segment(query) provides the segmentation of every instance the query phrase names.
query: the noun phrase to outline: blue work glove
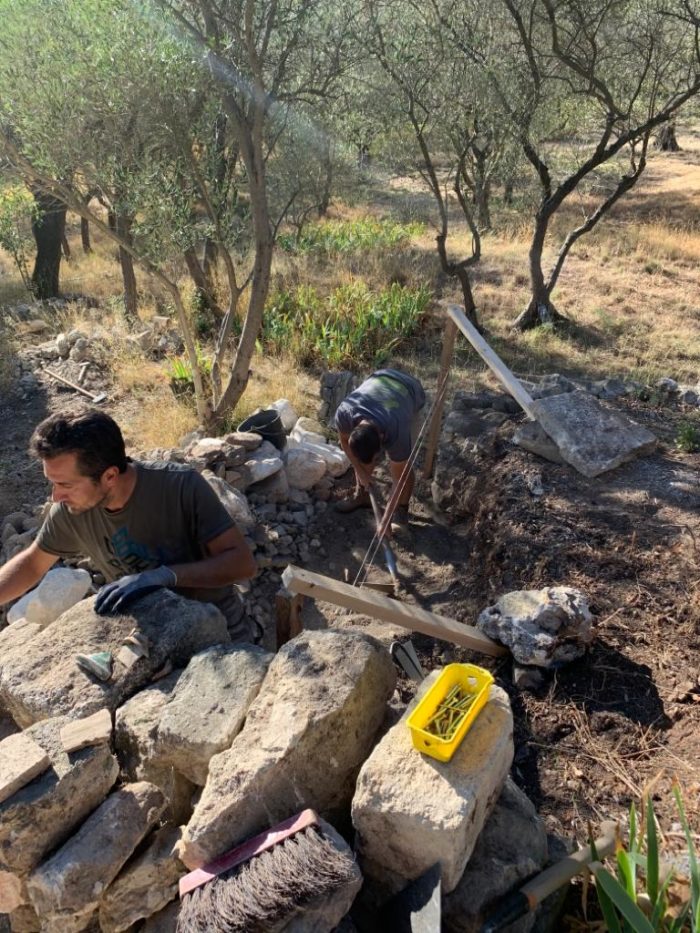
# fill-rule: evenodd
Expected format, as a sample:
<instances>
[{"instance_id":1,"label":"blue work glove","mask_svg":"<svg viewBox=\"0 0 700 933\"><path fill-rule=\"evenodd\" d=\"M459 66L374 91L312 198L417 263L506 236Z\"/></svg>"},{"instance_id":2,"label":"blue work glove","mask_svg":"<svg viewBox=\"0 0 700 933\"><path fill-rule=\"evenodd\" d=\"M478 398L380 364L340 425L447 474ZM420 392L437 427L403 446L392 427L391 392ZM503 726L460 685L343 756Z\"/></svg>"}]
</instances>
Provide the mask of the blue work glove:
<instances>
[{"instance_id":1,"label":"blue work glove","mask_svg":"<svg viewBox=\"0 0 700 933\"><path fill-rule=\"evenodd\" d=\"M162 588L175 586L177 582L176 574L169 568L164 566L140 573L126 576L103 586L98 592L95 602L95 611L99 614L115 614L121 612L133 602L143 596Z\"/></svg>"}]
</instances>

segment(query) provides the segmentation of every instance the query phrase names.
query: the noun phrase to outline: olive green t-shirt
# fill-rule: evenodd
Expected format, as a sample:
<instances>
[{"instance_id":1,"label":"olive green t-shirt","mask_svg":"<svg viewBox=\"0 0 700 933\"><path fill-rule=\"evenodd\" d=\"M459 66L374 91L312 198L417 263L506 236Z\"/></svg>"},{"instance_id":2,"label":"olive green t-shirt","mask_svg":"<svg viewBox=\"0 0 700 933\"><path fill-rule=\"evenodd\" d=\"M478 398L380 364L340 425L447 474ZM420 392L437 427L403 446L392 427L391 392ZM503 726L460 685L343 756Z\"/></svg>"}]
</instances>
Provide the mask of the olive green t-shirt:
<instances>
[{"instance_id":1,"label":"olive green t-shirt","mask_svg":"<svg viewBox=\"0 0 700 933\"><path fill-rule=\"evenodd\" d=\"M108 582L163 565L195 562L207 556L205 544L236 525L206 480L189 467L170 462L133 462L137 475L133 493L123 508L113 511L97 506L79 514L71 514L62 502L53 505L36 539L40 549L60 557L87 556ZM241 613L240 599L229 586L214 588L175 588L181 595L218 605L230 624L239 624Z\"/></svg>"}]
</instances>

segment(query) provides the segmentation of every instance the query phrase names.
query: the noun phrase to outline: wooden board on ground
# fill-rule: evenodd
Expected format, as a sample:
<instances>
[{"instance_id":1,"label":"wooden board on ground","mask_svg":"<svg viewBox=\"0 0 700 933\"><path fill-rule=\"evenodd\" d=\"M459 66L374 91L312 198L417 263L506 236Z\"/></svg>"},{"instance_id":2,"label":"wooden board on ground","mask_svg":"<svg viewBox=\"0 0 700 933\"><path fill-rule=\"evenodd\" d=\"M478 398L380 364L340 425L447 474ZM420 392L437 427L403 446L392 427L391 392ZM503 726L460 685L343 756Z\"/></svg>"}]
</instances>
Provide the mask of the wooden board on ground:
<instances>
[{"instance_id":1,"label":"wooden board on ground","mask_svg":"<svg viewBox=\"0 0 700 933\"><path fill-rule=\"evenodd\" d=\"M6 800L28 783L48 769L51 763L49 755L29 736L21 732L9 736L0 742L0 803Z\"/></svg>"},{"instance_id":2,"label":"wooden board on ground","mask_svg":"<svg viewBox=\"0 0 700 933\"><path fill-rule=\"evenodd\" d=\"M71 753L86 747L109 742L112 732L112 718L109 710L105 708L87 717L70 722L61 728L60 733L61 742L66 752Z\"/></svg>"},{"instance_id":3,"label":"wooden board on ground","mask_svg":"<svg viewBox=\"0 0 700 933\"><path fill-rule=\"evenodd\" d=\"M533 399L517 378L505 365L458 306L450 305L447 310L450 317L507 390L532 420L537 420L533 407Z\"/></svg>"},{"instance_id":4,"label":"wooden board on ground","mask_svg":"<svg viewBox=\"0 0 700 933\"><path fill-rule=\"evenodd\" d=\"M292 593L302 593L323 602L327 602L387 622L397 624L411 631L415 631L493 656L500 656L507 653L507 649L489 638L476 629L453 620L414 606L409 606L375 592L343 583L289 564L283 573L282 578L285 588Z\"/></svg>"}]
</instances>

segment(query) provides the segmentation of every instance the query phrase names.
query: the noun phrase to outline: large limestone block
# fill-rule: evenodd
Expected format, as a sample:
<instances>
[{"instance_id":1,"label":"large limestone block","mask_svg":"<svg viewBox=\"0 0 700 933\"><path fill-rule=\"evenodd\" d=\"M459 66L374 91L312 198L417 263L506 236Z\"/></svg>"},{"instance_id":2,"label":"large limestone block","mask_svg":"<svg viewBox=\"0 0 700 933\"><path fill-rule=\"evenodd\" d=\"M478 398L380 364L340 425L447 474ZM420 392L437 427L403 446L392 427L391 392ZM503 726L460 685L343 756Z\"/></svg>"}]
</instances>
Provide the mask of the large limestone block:
<instances>
[{"instance_id":1,"label":"large limestone block","mask_svg":"<svg viewBox=\"0 0 700 933\"><path fill-rule=\"evenodd\" d=\"M369 753L395 685L395 669L387 651L376 642L361 635L348 635L327 631L307 631L286 644L275 657L256 700L252 703L244 727L228 749L210 760L209 777L183 838L182 859L191 869L207 862L245 839L308 806L329 815L349 804L358 770Z\"/></svg>"},{"instance_id":2,"label":"large limestone block","mask_svg":"<svg viewBox=\"0 0 700 933\"><path fill-rule=\"evenodd\" d=\"M482 831L465 871L456 888L443 899L443 929L448 933L479 933L489 909L508 893L544 867L548 857L548 847L545 829L528 797L508 778L493 810ZM535 921L534 913L507 927L507 933L529 933Z\"/></svg>"},{"instance_id":3,"label":"large limestone block","mask_svg":"<svg viewBox=\"0 0 700 933\"><path fill-rule=\"evenodd\" d=\"M85 597L92 585L91 575L85 570L61 567L49 570L37 587L28 592L12 606L7 615L8 622L15 623L23 618L30 622L35 622L43 627L53 621Z\"/></svg>"},{"instance_id":4,"label":"large limestone block","mask_svg":"<svg viewBox=\"0 0 700 933\"><path fill-rule=\"evenodd\" d=\"M35 871L28 880L29 897L36 911L55 925L62 921L67 925L72 917L87 918L95 911L105 890L114 879L140 842L155 824L165 809L166 801L158 788L146 782L127 785L114 793L86 820L76 834Z\"/></svg>"},{"instance_id":5,"label":"large limestone block","mask_svg":"<svg viewBox=\"0 0 700 933\"><path fill-rule=\"evenodd\" d=\"M442 865L442 891L450 892L457 885L484 825L501 791L513 758L513 719L508 697L502 689L493 686L487 703L449 763L441 763L414 750L406 721L409 711L386 733L360 771L352 804L352 820L357 832L363 873L372 877L387 895L395 893L438 861ZM424 683L425 690L433 678Z\"/></svg>"},{"instance_id":6,"label":"large limestone block","mask_svg":"<svg viewBox=\"0 0 700 933\"><path fill-rule=\"evenodd\" d=\"M224 617L213 605L185 599L163 589L138 601L122 616L98 616L93 609L93 600L84 600L44 628L25 640L15 649L10 641L0 661L0 697L15 720L23 727L52 716L66 714L74 718L84 717L105 707L113 711L129 697L146 685L168 659L176 667L184 667L195 653L211 645L230 642ZM75 662L75 654L111 650L115 658L125 638L135 626L151 641L150 655L139 659L129 670L115 660L112 680L106 683L99 682L78 668Z\"/></svg>"},{"instance_id":7,"label":"large limestone block","mask_svg":"<svg viewBox=\"0 0 700 933\"><path fill-rule=\"evenodd\" d=\"M603 407L598 400L582 389L537 400L533 404L533 412L538 422L556 444L563 459L586 477L595 477L632 459L653 452L658 440L651 432L617 411Z\"/></svg>"},{"instance_id":8,"label":"large limestone block","mask_svg":"<svg viewBox=\"0 0 700 933\"><path fill-rule=\"evenodd\" d=\"M477 627L487 635L507 646L519 664L553 668L572 661L583 655L594 638L593 619L586 597L578 590L570 587L559 586L538 590L521 590L505 594L493 605L483 610L477 618Z\"/></svg>"},{"instance_id":9,"label":"large limestone block","mask_svg":"<svg viewBox=\"0 0 700 933\"><path fill-rule=\"evenodd\" d=\"M202 786L206 783L210 759L215 754L229 748L235 736L240 730L250 705L257 695L273 655L258 647L241 645L237 646L216 646L198 654L190 661L163 710L158 729L159 755L195 784Z\"/></svg>"},{"instance_id":10,"label":"large limestone block","mask_svg":"<svg viewBox=\"0 0 700 933\"><path fill-rule=\"evenodd\" d=\"M168 801L167 817L173 822L178 824L187 822L192 812L192 797L196 789L193 784L160 757L158 742L158 731L163 711L182 672L177 671L138 693L117 710L115 717L115 747L123 773L132 781L147 781L159 787Z\"/></svg>"},{"instance_id":11,"label":"large limestone block","mask_svg":"<svg viewBox=\"0 0 700 933\"><path fill-rule=\"evenodd\" d=\"M305 438L301 440L296 440L290 437L288 444L288 449L300 448L311 452L323 459L326 464L326 471L332 477L336 478L344 474L350 467L350 463L349 459L341 448L331 444L314 442Z\"/></svg>"},{"instance_id":12,"label":"large limestone block","mask_svg":"<svg viewBox=\"0 0 700 933\"><path fill-rule=\"evenodd\" d=\"M99 908L99 921L103 933L117 933L128 928L139 920L149 917L162 909L177 896L179 878L187 872L177 858L176 849L182 830L172 826L166 826L151 835L147 848L127 864L105 893Z\"/></svg>"},{"instance_id":13,"label":"large limestone block","mask_svg":"<svg viewBox=\"0 0 700 933\"><path fill-rule=\"evenodd\" d=\"M119 769L116 759L107 745L89 747L69 755L64 751L60 736L60 728L68 721L64 716L35 724L24 733L35 741L49 756L51 767L0 805L0 868L14 872L25 873L33 869L47 853L65 841L71 833L104 799L117 778Z\"/></svg>"}]
</instances>

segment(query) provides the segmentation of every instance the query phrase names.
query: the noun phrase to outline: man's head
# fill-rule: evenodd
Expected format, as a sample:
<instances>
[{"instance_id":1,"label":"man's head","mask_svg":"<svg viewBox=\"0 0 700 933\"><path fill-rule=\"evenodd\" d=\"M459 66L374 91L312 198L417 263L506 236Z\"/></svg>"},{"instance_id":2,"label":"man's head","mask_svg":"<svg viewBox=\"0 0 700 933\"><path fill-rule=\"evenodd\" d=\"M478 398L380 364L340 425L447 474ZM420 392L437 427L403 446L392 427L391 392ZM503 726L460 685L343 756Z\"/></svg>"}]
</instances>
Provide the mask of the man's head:
<instances>
[{"instance_id":1,"label":"man's head","mask_svg":"<svg viewBox=\"0 0 700 933\"><path fill-rule=\"evenodd\" d=\"M119 478L128 469L124 442L120 429L114 420L103 412L92 409L78 415L53 415L37 425L31 440L31 452L42 460L45 475L52 485L52 497L55 502L63 502L71 513L78 514L107 501Z\"/></svg>"},{"instance_id":2,"label":"man's head","mask_svg":"<svg viewBox=\"0 0 700 933\"><path fill-rule=\"evenodd\" d=\"M349 436L348 441L349 446L352 452L362 464L373 464L381 451L381 436L379 430L376 425L371 422L363 420L353 429Z\"/></svg>"}]
</instances>

